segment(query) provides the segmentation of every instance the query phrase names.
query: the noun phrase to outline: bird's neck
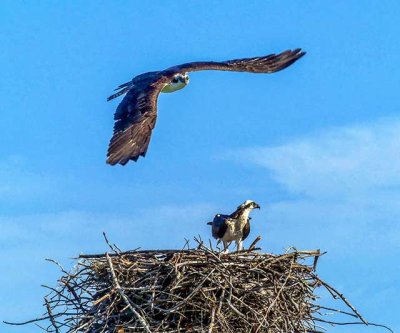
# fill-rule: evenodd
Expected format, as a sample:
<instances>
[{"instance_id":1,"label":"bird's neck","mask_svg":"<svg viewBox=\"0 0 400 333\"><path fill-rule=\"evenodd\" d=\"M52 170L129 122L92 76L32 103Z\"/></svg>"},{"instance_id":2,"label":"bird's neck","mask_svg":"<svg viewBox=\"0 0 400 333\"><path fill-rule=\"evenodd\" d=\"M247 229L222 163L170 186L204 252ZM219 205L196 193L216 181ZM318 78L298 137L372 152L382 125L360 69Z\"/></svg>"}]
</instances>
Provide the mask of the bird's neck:
<instances>
[{"instance_id":1,"label":"bird's neck","mask_svg":"<svg viewBox=\"0 0 400 333\"><path fill-rule=\"evenodd\" d=\"M239 221L240 227L242 227L247 223L249 216L250 213L252 209L250 208L246 208L248 209L243 210L242 214L240 215L238 219Z\"/></svg>"}]
</instances>

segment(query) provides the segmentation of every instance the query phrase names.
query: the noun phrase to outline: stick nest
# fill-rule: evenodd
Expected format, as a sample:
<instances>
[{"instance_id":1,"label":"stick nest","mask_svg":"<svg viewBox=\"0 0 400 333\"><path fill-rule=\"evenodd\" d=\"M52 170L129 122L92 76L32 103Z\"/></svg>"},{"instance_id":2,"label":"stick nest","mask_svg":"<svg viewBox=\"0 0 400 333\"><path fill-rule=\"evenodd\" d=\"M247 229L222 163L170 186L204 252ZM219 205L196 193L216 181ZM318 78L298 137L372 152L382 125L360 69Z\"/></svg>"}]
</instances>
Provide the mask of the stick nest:
<instances>
[{"instance_id":1,"label":"stick nest","mask_svg":"<svg viewBox=\"0 0 400 333\"><path fill-rule=\"evenodd\" d=\"M299 251L293 250L281 255L268 254L250 250L226 254L215 252L200 244L197 249L183 250L133 251L80 256L72 272L67 272L60 266L63 272L57 288L46 287L52 291L45 297L46 316L32 321L47 320L49 325L43 329L49 332L166 332L266 332L270 333L295 332L321 332L318 323L334 323L323 319L322 311L327 310L353 317L360 323L367 323L341 294L320 279L315 272L316 262L320 255L320 251ZM348 312L317 305L316 287L322 287L349 308Z\"/></svg>"}]
</instances>

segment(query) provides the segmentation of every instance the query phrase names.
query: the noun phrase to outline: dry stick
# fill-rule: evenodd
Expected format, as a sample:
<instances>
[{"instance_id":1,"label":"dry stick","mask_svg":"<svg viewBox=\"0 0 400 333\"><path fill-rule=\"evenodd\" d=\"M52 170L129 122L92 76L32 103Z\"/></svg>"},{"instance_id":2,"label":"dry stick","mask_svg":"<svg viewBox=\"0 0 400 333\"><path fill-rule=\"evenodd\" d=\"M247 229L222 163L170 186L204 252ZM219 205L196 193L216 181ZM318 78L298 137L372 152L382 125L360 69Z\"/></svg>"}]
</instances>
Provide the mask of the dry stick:
<instances>
[{"instance_id":1,"label":"dry stick","mask_svg":"<svg viewBox=\"0 0 400 333\"><path fill-rule=\"evenodd\" d=\"M268 308L266 313L260 324L257 328L255 332L256 333L260 330L262 324L263 324L267 317L272 307L278 299L285 286L291 275L292 267L293 262L291 264L288 275L285 280L277 294L275 298Z\"/></svg>"},{"instance_id":2,"label":"dry stick","mask_svg":"<svg viewBox=\"0 0 400 333\"><path fill-rule=\"evenodd\" d=\"M213 328L214 326L215 314L216 310L215 305L212 310L210 324L209 323L209 328L208 333L212 333Z\"/></svg>"},{"instance_id":3,"label":"dry stick","mask_svg":"<svg viewBox=\"0 0 400 333\"><path fill-rule=\"evenodd\" d=\"M103 236L107 244L111 250L117 254L121 252L119 248L115 246L115 243L114 245L110 243L107 237L105 232L103 232Z\"/></svg>"},{"instance_id":4,"label":"dry stick","mask_svg":"<svg viewBox=\"0 0 400 333\"><path fill-rule=\"evenodd\" d=\"M230 282L229 294L226 300L227 304L231 307L233 311L235 311L238 315L244 317L242 318L246 318L246 316L242 313L235 307L233 305L231 301L232 299L233 293L232 295L233 289L232 282Z\"/></svg>"},{"instance_id":5,"label":"dry stick","mask_svg":"<svg viewBox=\"0 0 400 333\"><path fill-rule=\"evenodd\" d=\"M230 292L228 300L226 301L230 302L231 297L232 297L236 300L242 304L246 307L251 311L254 312L254 309L252 308L244 302L238 297L234 295ZM220 311L224 294L225 294L225 286L224 286L220 283L216 281L212 281L215 283L217 283L219 287L223 289L223 291L221 297L220 296L219 311ZM231 281L227 279L225 279L228 284L229 282L230 286L230 291L233 287ZM201 273L198 274L202 275Z\"/></svg>"},{"instance_id":6,"label":"dry stick","mask_svg":"<svg viewBox=\"0 0 400 333\"><path fill-rule=\"evenodd\" d=\"M78 304L78 305L83 312L84 310L80 299L73 288L69 285L68 281L63 280L65 279L60 279L60 282L64 284L68 290L73 296Z\"/></svg>"},{"instance_id":7,"label":"dry stick","mask_svg":"<svg viewBox=\"0 0 400 333\"><path fill-rule=\"evenodd\" d=\"M78 262L77 271L67 274L64 278L81 299L85 313L70 313L63 311L52 316L60 331L64 326L69 328L69 332L111 331L115 328L114 319L120 324L122 319L124 327L132 327L140 323L133 310L129 316L125 311L134 307L147 323L152 323L150 327L156 331L172 333L187 329L185 325L192 325L194 330L201 328L205 332L214 330L233 332L235 327L256 327L261 324L262 314L257 317L257 309L265 309L275 302L268 318L271 333L286 331L319 332L315 329L321 329L314 321L319 309L308 303L303 304L305 299L312 299L314 287L307 285L313 282L323 285L310 270L306 269L295 261L318 255L315 251L305 251L278 256L246 252L239 252L225 256L215 253L202 244L200 250L182 251L178 250L156 251L129 251L124 255L103 254L97 258L92 257ZM190 312L185 312L185 307L175 311L166 318L159 320L153 319L148 311L150 304L147 300L150 290L146 291L146 286L152 286L155 292L154 307L173 306L185 299ZM80 309L74 304L74 298L65 287L51 295L48 302L53 312L65 306ZM108 294L111 290L119 292L115 281L118 277L120 281L128 279L130 285L137 288L124 288L123 292L128 298L129 303L121 296L93 307L90 298L94 301ZM222 302L226 302L226 297L215 298L215 292L220 286L223 292L229 292L229 285L234 290L230 304L221 310ZM190 294L204 279L213 268L215 272L208 279L211 285L201 288L188 299L186 295ZM166 290L157 289L163 287L163 280L159 277L166 273L172 274ZM131 304L130 290L134 290L135 294L141 301ZM340 298L338 294L325 286L331 295ZM210 323L207 328L203 326L205 318ZM228 281L228 285L222 286L219 282ZM63 293L69 297L69 301L64 300ZM89 298L81 298L88 292ZM59 316L67 316L62 322ZM177 275L173 275L174 264ZM243 321L241 315L245 315L247 319ZM160 308L163 312L169 310ZM276 298L277 293L281 294Z\"/></svg>"},{"instance_id":8,"label":"dry stick","mask_svg":"<svg viewBox=\"0 0 400 333\"><path fill-rule=\"evenodd\" d=\"M190 254L194 252L195 249L183 250L179 249L173 250L174 249L170 249L166 250L143 250L139 252L142 254L148 254L161 253L159 252L166 253L186 253ZM81 254L77 257L80 259L89 259L104 258L106 257L105 253L98 253L94 254ZM121 256L123 255L136 254L140 248L135 248L137 249L116 253L109 253L108 255L111 257ZM204 246L204 241L200 240L195 237L195 241L199 244L201 248L205 250L206 249L211 252L208 248ZM260 248L255 248L250 251L259 250L260 250ZM238 251L241 252L249 252L249 250L244 250L242 251Z\"/></svg>"},{"instance_id":9,"label":"dry stick","mask_svg":"<svg viewBox=\"0 0 400 333\"><path fill-rule=\"evenodd\" d=\"M184 250L178 249L156 250L142 250L139 252L140 248L136 248L136 249L125 251L118 253L108 253L109 257L118 257L126 255L134 255L138 253L143 254L157 254L161 253L165 254L172 253L192 253L196 250ZM80 254L77 259L89 259L106 258L106 254L104 253L100 253L102 254Z\"/></svg>"},{"instance_id":10,"label":"dry stick","mask_svg":"<svg viewBox=\"0 0 400 333\"><path fill-rule=\"evenodd\" d=\"M61 299L65 299L65 303L69 302L74 303L74 302L70 300L67 296L62 294L62 291L59 291L55 288L45 285L41 285L41 287L51 290L55 295L50 298L52 300L53 298L57 296L58 298L58 302L62 301L61 300ZM47 296L51 295L51 293L50 292Z\"/></svg>"},{"instance_id":11,"label":"dry stick","mask_svg":"<svg viewBox=\"0 0 400 333\"><path fill-rule=\"evenodd\" d=\"M197 250L202 249L200 248L204 247L204 243L199 235L198 237L194 237L195 240L198 244Z\"/></svg>"},{"instance_id":12,"label":"dry stick","mask_svg":"<svg viewBox=\"0 0 400 333\"><path fill-rule=\"evenodd\" d=\"M55 329L56 333L60 333L59 332L58 326L57 326L53 315L51 309L50 305L47 299L45 298L44 298L48 314L49 318L51 322L51 323Z\"/></svg>"},{"instance_id":13,"label":"dry stick","mask_svg":"<svg viewBox=\"0 0 400 333\"><path fill-rule=\"evenodd\" d=\"M318 260L320 256L320 249L316 250L318 251L318 256L317 254L314 258L313 268L313 271L316 271L316 268Z\"/></svg>"},{"instance_id":14,"label":"dry stick","mask_svg":"<svg viewBox=\"0 0 400 333\"><path fill-rule=\"evenodd\" d=\"M319 308L315 310L317 310L321 309L335 312L351 316L352 317L358 318L358 316L353 313L352 313L338 309L335 309L333 308L320 305L315 305L316 308Z\"/></svg>"},{"instance_id":15,"label":"dry stick","mask_svg":"<svg viewBox=\"0 0 400 333\"><path fill-rule=\"evenodd\" d=\"M185 303L197 292L208 279L211 274L215 271L215 268L213 268L210 272L201 282L184 300L180 302L172 308L167 311L166 313L170 313L173 312L178 309L181 305Z\"/></svg>"},{"instance_id":16,"label":"dry stick","mask_svg":"<svg viewBox=\"0 0 400 333\"><path fill-rule=\"evenodd\" d=\"M18 323L13 322L3 321L4 324L15 326L20 326L24 325L41 321L45 320L50 319L50 316L42 316L44 317L37 318L22 322L18 322ZM61 315L59 315L54 315L54 317L57 317Z\"/></svg>"},{"instance_id":17,"label":"dry stick","mask_svg":"<svg viewBox=\"0 0 400 333\"><path fill-rule=\"evenodd\" d=\"M210 238L209 241L209 247L212 252L214 251L212 244L212 242Z\"/></svg>"},{"instance_id":18,"label":"dry stick","mask_svg":"<svg viewBox=\"0 0 400 333\"><path fill-rule=\"evenodd\" d=\"M334 326L336 325L340 326L353 325L364 325L378 327L384 328L393 333L395 332L387 326L380 324L371 323L365 324L365 323L361 321L357 322L336 322L320 319L322 318L314 318L314 320L321 322L330 324Z\"/></svg>"},{"instance_id":19,"label":"dry stick","mask_svg":"<svg viewBox=\"0 0 400 333\"><path fill-rule=\"evenodd\" d=\"M210 254L213 258L217 260L217 262L221 262L221 258L216 253L210 249L209 250L206 246L202 246L202 248L201 249L206 253Z\"/></svg>"},{"instance_id":20,"label":"dry stick","mask_svg":"<svg viewBox=\"0 0 400 333\"><path fill-rule=\"evenodd\" d=\"M188 244L190 244L190 240L185 238L185 244L182 249L183 250L187 249L188 251L190 249L190 245Z\"/></svg>"},{"instance_id":21,"label":"dry stick","mask_svg":"<svg viewBox=\"0 0 400 333\"><path fill-rule=\"evenodd\" d=\"M224 298L225 293L225 289L224 288L221 294L218 308L218 314L220 311L222 306L222 302Z\"/></svg>"},{"instance_id":22,"label":"dry stick","mask_svg":"<svg viewBox=\"0 0 400 333\"><path fill-rule=\"evenodd\" d=\"M55 260L53 259L47 258L44 260L52 263L58 266L62 273L63 273L69 278L73 277L64 269L62 265Z\"/></svg>"},{"instance_id":23,"label":"dry stick","mask_svg":"<svg viewBox=\"0 0 400 333\"><path fill-rule=\"evenodd\" d=\"M261 236L258 236L251 244L249 247L249 251L253 251L255 249L255 245L262 239Z\"/></svg>"},{"instance_id":24,"label":"dry stick","mask_svg":"<svg viewBox=\"0 0 400 333\"><path fill-rule=\"evenodd\" d=\"M365 325L368 325L368 323L361 315L349 302L344 296L344 295L340 293L335 289L325 282L316 276L315 275L315 279L317 279L324 287L333 292L342 299L342 300L357 316Z\"/></svg>"},{"instance_id":25,"label":"dry stick","mask_svg":"<svg viewBox=\"0 0 400 333\"><path fill-rule=\"evenodd\" d=\"M115 288L120 295L124 300L125 302L129 307L132 312L138 319L140 321L144 328L147 333L151 333L151 331L148 326L147 322L144 319L135 309L133 304L125 294L117 279L113 266L112 261L108 253L106 253L106 256L108 264L109 265L113 280Z\"/></svg>"}]
</instances>

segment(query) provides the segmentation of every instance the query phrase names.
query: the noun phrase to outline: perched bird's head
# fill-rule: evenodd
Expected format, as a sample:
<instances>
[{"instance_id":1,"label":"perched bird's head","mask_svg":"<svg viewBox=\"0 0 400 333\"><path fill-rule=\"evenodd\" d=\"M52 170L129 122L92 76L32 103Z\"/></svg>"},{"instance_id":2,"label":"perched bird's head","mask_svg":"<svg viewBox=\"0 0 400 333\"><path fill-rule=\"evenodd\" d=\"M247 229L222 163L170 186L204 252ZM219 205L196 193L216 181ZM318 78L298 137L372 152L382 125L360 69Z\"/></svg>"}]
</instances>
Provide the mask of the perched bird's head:
<instances>
[{"instance_id":1,"label":"perched bird's head","mask_svg":"<svg viewBox=\"0 0 400 333\"><path fill-rule=\"evenodd\" d=\"M247 200L239 206L238 209L251 209L249 210L257 208L260 209L260 205L255 202L256 201L251 200Z\"/></svg>"},{"instance_id":2,"label":"perched bird's head","mask_svg":"<svg viewBox=\"0 0 400 333\"><path fill-rule=\"evenodd\" d=\"M189 82L189 77L187 73L183 74L179 73L175 75L174 76L169 84L167 84L161 91L161 92L168 93L176 91L181 89L185 87Z\"/></svg>"}]
</instances>

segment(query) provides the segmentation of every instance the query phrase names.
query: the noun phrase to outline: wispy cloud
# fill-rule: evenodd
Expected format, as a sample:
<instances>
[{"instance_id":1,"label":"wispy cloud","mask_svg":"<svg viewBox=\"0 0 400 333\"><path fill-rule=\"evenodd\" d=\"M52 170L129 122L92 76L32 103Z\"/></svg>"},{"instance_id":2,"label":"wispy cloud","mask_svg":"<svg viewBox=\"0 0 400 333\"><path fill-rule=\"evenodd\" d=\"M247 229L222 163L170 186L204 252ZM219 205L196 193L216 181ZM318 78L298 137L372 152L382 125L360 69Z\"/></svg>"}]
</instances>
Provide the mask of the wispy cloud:
<instances>
[{"instance_id":1,"label":"wispy cloud","mask_svg":"<svg viewBox=\"0 0 400 333\"><path fill-rule=\"evenodd\" d=\"M269 219L274 221L273 227L277 233L283 228L295 244L303 244L320 247L322 245L344 250L366 247L375 251L383 251L389 247L400 249L400 225L397 220L400 215L400 120L385 120L377 123L330 129L277 146L249 148L241 151L241 158L266 169L274 181L280 184L286 189L289 199L274 203L268 210Z\"/></svg>"},{"instance_id":2,"label":"wispy cloud","mask_svg":"<svg viewBox=\"0 0 400 333\"><path fill-rule=\"evenodd\" d=\"M253 148L245 150L247 157L254 163L267 168L272 171L275 180L286 186L289 191L296 193L303 193L313 197L327 197L331 199L339 194L347 193L345 198L354 193L358 195L367 191L377 191L400 187L400 121L387 121L376 124L332 129L276 147Z\"/></svg>"}]
</instances>

